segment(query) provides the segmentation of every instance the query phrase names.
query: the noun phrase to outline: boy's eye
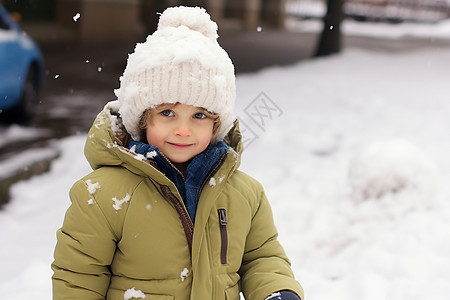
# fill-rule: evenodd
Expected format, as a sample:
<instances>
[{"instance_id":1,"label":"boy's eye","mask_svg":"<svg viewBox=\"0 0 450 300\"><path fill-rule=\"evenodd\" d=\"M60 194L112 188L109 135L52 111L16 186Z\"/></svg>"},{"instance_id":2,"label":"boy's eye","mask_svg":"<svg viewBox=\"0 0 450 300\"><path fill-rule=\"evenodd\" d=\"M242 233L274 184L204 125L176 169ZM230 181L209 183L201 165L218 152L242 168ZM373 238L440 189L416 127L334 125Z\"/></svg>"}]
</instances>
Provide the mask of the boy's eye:
<instances>
[{"instance_id":1,"label":"boy's eye","mask_svg":"<svg viewBox=\"0 0 450 300\"><path fill-rule=\"evenodd\" d=\"M199 112L194 114L194 118L199 119L203 119L207 117L204 113L201 113Z\"/></svg>"},{"instance_id":2,"label":"boy's eye","mask_svg":"<svg viewBox=\"0 0 450 300\"><path fill-rule=\"evenodd\" d=\"M160 112L160 114L167 117L170 117L174 116L174 115L173 111L169 110L164 110Z\"/></svg>"}]
</instances>

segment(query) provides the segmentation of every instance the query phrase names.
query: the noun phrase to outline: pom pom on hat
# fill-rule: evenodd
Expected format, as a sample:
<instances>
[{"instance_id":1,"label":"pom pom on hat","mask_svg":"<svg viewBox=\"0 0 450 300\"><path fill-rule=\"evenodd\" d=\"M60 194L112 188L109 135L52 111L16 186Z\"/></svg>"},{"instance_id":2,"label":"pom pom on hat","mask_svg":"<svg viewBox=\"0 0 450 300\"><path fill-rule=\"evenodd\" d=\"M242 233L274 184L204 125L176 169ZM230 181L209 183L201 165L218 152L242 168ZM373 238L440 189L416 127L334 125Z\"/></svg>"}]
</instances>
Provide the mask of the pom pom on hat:
<instances>
[{"instance_id":1,"label":"pom pom on hat","mask_svg":"<svg viewBox=\"0 0 450 300\"><path fill-rule=\"evenodd\" d=\"M148 37L144 43L137 44L134 53L130 54L124 74L120 77L121 86L115 92L119 102L119 110L125 127L134 140L141 141L143 137L139 125L140 118L146 109L155 107L164 103L179 103L201 107L220 116L221 122L217 137L214 143L224 138L234 121L235 83L234 67L227 53L217 42L217 25L210 18L205 9L197 7L180 7L167 8L160 17L157 31Z\"/></svg>"},{"instance_id":2,"label":"pom pom on hat","mask_svg":"<svg viewBox=\"0 0 450 300\"><path fill-rule=\"evenodd\" d=\"M204 8L196 7L172 7L166 9L159 19L158 30L161 30L168 27L172 27L176 28L181 26L185 26L194 31L200 32L210 39L216 40L218 37L217 32L218 28L216 23L211 20L209 15Z\"/></svg>"}]
</instances>

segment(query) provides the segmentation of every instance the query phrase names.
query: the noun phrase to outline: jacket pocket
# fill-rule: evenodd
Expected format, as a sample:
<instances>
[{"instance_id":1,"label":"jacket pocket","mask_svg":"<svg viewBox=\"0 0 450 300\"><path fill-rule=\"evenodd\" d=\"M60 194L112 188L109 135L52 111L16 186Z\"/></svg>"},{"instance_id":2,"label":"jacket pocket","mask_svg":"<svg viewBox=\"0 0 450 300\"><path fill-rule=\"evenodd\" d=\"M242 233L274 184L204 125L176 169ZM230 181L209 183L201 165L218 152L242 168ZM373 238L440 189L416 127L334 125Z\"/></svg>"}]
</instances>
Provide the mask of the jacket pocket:
<instances>
[{"instance_id":1,"label":"jacket pocket","mask_svg":"<svg viewBox=\"0 0 450 300\"><path fill-rule=\"evenodd\" d=\"M222 265L223 264L227 264L227 257L228 243L227 222L226 210L224 209L218 209L219 223L221 239L221 252L220 257Z\"/></svg>"}]
</instances>

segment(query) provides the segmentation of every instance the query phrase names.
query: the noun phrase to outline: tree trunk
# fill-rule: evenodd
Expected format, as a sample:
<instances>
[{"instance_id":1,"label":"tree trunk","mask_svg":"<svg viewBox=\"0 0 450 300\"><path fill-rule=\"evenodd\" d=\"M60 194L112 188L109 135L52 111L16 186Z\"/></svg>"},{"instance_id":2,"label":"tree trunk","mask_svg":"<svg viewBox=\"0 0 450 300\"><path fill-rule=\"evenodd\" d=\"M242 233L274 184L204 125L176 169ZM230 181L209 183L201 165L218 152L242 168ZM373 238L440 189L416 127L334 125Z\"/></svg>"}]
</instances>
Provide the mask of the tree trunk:
<instances>
[{"instance_id":1,"label":"tree trunk","mask_svg":"<svg viewBox=\"0 0 450 300\"><path fill-rule=\"evenodd\" d=\"M343 7L345 0L327 0L327 11L326 15L324 19L324 25L317 48L315 54L316 57L320 56L324 56L340 52L341 48L341 32L340 28L341 23L344 18Z\"/></svg>"}]
</instances>

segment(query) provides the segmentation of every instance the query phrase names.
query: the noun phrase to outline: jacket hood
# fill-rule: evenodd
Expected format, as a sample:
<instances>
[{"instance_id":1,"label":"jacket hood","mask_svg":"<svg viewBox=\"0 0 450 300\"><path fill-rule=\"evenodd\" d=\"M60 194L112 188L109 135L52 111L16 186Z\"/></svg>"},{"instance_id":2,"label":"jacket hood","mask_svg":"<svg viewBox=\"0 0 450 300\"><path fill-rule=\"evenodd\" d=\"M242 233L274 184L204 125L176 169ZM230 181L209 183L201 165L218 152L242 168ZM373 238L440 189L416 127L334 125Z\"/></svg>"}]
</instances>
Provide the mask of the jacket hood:
<instances>
[{"instance_id":1,"label":"jacket hood","mask_svg":"<svg viewBox=\"0 0 450 300\"><path fill-rule=\"evenodd\" d=\"M87 159L93 171L103 166L121 166L126 168L137 175L157 177L165 176L155 169L146 159L143 155L134 153L127 148L127 140L129 140L129 135L126 131L119 113L119 106L118 101L111 101L105 105L104 109L98 114L88 134L84 152ZM233 126L225 137L224 140L229 147L228 152L228 156L225 165L234 170L238 168L240 164L240 160L243 149L242 140L242 136L239 130L239 124L237 119L235 119Z\"/></svg>"}]
</instances>

